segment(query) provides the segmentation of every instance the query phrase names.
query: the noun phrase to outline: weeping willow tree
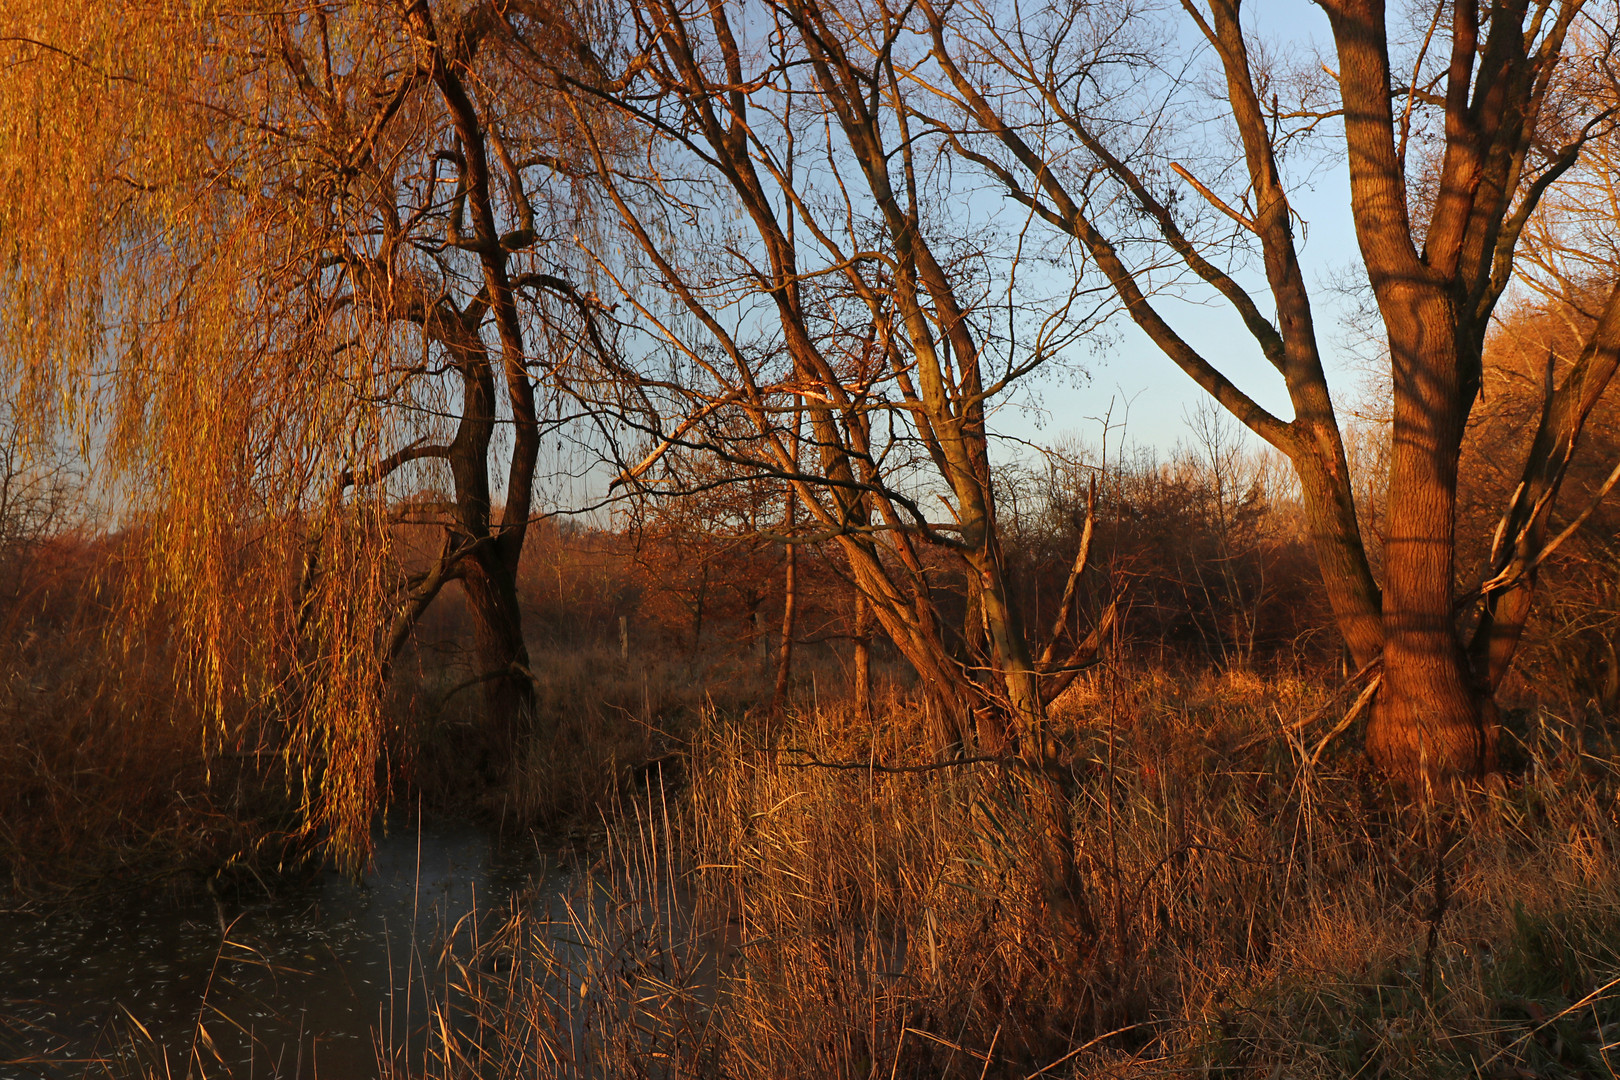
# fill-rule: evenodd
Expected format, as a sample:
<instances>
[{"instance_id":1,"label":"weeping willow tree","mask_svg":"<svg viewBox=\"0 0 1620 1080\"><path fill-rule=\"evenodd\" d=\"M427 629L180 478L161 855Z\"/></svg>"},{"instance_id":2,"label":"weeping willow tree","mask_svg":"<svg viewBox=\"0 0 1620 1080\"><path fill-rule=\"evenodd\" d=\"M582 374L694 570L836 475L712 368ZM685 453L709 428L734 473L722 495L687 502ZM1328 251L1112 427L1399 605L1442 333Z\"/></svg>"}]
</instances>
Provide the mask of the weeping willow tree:
<instances>
[{"instance_id":1,"label":"weeping willow tree","mask_svg":"<svg viewBox=\"0 0 1620 1080\"><path fill-rule=\"evenodd\" d=\"M385 740L383 696L390 667L418 619L452 581L465 592L494 761L509 763L536 705L514 579L535 502L542 439L555 418L548 391L579 348L593 311L569 264L587 201L567 166L573 156L548 92L523 74L555 48L542 28L555 13L493 4L131 4L22 0L0 10L0 51L8 76L7 108L0 113L0 341L5 393L33 430L71 429L94 461L93 483L116 490L150 566L139 601L173 609L185 692L208 710L222 739L236 723L267 723L301 782L305 827L350 858L365 852ZM434 558L406 560L394 538L403 520L438 530ZM569 25L589 36L590 12L572 11Z\"/></svg>"}]
</instances>

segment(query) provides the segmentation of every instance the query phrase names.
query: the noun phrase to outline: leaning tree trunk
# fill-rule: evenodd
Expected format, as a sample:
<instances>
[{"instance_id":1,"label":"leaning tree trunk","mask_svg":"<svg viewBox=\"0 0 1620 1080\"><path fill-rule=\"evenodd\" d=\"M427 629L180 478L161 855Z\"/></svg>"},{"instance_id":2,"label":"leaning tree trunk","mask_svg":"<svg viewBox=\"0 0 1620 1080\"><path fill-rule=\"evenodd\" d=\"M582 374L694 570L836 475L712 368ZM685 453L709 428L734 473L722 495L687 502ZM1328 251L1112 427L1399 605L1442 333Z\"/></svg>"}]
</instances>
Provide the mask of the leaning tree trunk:
<instances>
[{"instance_id":1,"label":"leaning tree trunk","mask_svg":"<svg viewBox=\"0 0 1620 1080\"><path fill-rule=\"evenodd\" d=\"M1353 662L1352 670L1358 670L1380 657L1384 644L1381 591L1373 576L1357 517L1349 468L1335 421L1331 418L1331 402L1323 403L1324 416L1303 417L1294 424L1299 433L1288 454L1300 483L1301 501L1318 569L1331 610Z\"/></svg>"}]
</instances>

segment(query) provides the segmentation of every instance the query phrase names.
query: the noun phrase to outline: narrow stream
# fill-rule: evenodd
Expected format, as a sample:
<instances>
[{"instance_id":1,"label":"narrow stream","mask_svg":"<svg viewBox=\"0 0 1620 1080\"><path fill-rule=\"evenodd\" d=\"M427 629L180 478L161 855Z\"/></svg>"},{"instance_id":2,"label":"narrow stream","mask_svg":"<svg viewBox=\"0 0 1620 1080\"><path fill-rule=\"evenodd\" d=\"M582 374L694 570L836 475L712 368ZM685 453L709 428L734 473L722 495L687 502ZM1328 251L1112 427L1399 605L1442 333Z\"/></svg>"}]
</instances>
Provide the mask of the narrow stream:
<instances>
[{"instance_id":1,"label":"narrow stream","mask_svg":"<svg viewBox=\"0 0 1620 1080\"><path fill-rule=\"evenodd\" d=\"M526 905L544 905L561 887L534 849L500 844L490 833L472 827L440 823L395 830L377 842L373 864L359 883L331 872L267 898L217 906L207 894L178 905L172 900L101 902L44 917L0 916L0 1078L64 1080L115 1075L109 1063L136 1053L161 1065L165 1053L174 1077L186 1076L194 1051L210 1066L208 1073L240 1080L359 1080L377 1075L377 1047L422 1047L426 987L443 978L437 962L448 931L470 937L475 921L504 915L516 893Z\"/></svg>"}]
</instances>

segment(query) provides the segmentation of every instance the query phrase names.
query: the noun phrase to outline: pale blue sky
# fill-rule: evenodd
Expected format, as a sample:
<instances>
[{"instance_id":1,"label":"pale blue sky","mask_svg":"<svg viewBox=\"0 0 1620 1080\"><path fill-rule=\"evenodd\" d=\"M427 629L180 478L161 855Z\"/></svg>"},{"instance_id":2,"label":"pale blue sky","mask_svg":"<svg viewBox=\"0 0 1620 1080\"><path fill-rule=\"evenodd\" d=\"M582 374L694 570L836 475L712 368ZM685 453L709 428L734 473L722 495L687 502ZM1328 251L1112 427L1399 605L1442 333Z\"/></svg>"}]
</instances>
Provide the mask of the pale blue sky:
<instances>
[{"instance_id":1,"label":"pale blue sky","mask_svg":"<svg viewBox=\"0 0 1620 1080\"><path fill-rule=\"evenodd\" d=\"M1113 421L1128 420L1124 438L1130 443L1168 450L1187 435L1185 418L1206 396L1129 321L1116 318L1117 342L1104 353L1084 357L1090 381L1076 387L1074 378L1050 377L1039 388L1040 411L1013 405L996 416L996 428L1014 438L1046 443L1071 435L1091 444L1097 443L1101 427L1089 418L1102 416L1113 402ZM1349 214L1348 174L1341 156L1335 156L1313 177L1312 187L1295 186L1290 193L1295 209L1308 225L1299 235L1301 260L1313 296L1317 335L1329 364L1329 374L1341 412L1352 403L1361 378L1345 342L1341 298L1327 284L1361 259ZM1164 299L1157 302L1160 311L1199 350L1260 403L1286 419L1292 414L1280 376L1270 367L1229 305L1212 302L1206 305ZM1258 32L1267 39L1288 42L1300 53L1310 52L1314 41L1324 56L1333 55L1327 18L1316 5L1302 0L1266 0L1250 5ZM1272 306L1261 276L1252 272L1239 275L1268 314ZM1336 131L1323 139L1331 144L1340 137Z\"/></svg>"}]
</instances>

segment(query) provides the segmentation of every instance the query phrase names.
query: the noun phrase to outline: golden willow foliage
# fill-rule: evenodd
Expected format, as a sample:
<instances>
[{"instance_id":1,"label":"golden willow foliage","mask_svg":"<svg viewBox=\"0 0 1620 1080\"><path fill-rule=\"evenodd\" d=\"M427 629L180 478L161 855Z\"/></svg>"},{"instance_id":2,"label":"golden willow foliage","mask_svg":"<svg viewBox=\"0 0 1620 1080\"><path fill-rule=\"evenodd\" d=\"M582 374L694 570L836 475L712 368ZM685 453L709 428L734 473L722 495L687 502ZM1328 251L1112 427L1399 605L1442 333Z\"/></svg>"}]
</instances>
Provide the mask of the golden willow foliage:
<instances>
[{"instance_id":1,"label":"golden willow foliage","mask_svg":"<svg viewBox=\"0 0 1620 1080\"><path fill-rule=\"evenodd\" d=\"M0 348L3 391L36 430L72 431L93 460L92 484L117 492L116 504L150 556L146 586L128 602L176 611L174 645L185 659L185 691L213 715L220 745L267 731L302 780L306 827L350 859L362 857L377 801L386 647L378 638L400 605L385 492L347 482L450 412L419 337L399 330L364 284L333 272L333 251L376 244L366 207L393 195L375 181L385 170L343 167L373 154L429 157L443 130L426 94L414 94L373 130L348 131L343 119L311 110L283 56L284 35L320 30L322 79L334 96L363 109L420 48L397 15L367 7L271 11L250 3L105 4L97 0L13 0L0 7L0 58L7 76L6 108L0 111Z\"/></svg>"}]
</instances>

